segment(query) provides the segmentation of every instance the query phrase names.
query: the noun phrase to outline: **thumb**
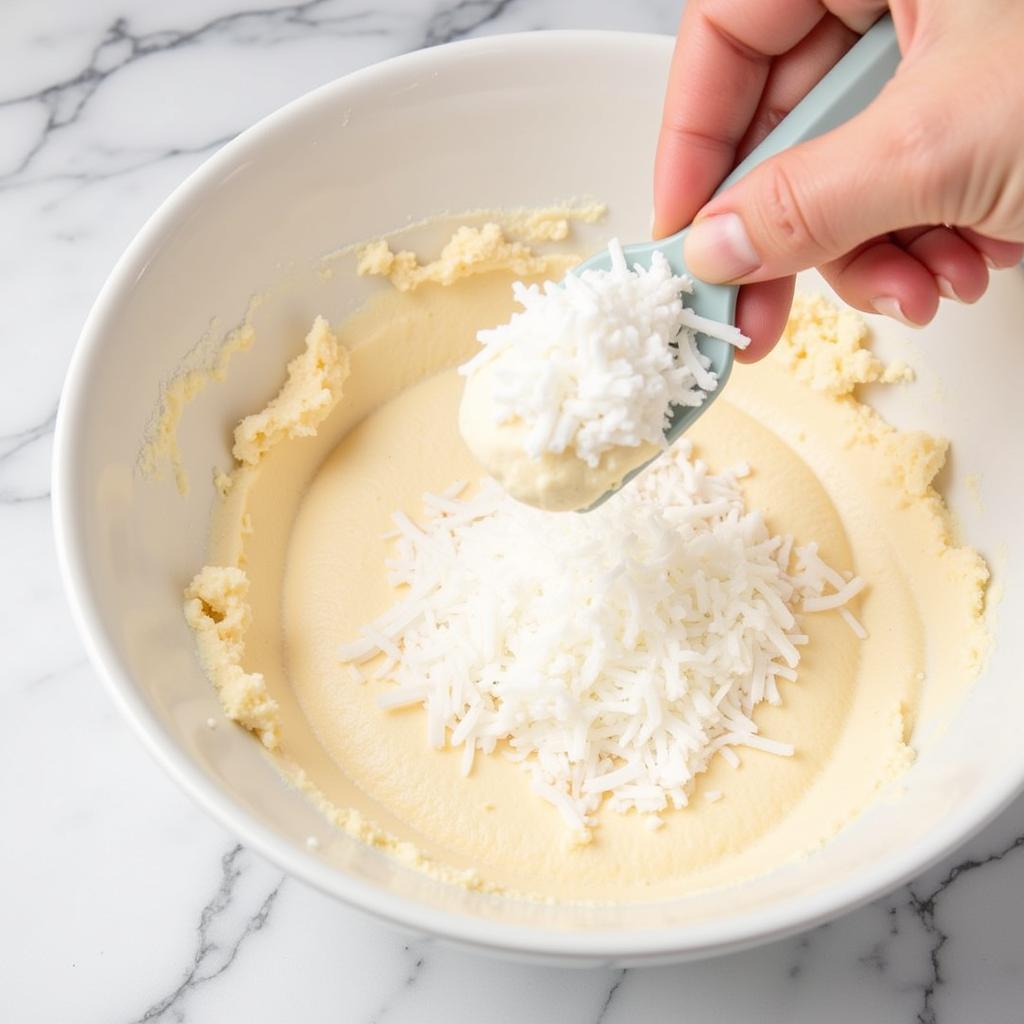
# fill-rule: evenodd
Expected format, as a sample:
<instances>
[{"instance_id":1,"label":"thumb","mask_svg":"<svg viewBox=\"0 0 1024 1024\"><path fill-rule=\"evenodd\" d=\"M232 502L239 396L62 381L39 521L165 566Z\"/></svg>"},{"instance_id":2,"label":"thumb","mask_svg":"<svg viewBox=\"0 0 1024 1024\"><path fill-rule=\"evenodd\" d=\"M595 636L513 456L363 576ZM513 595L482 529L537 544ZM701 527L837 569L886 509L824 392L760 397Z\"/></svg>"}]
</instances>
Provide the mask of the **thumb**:
<instances>
[{"instance_id":1,"label":"thumb","mask_svg":"<svg viewBox=\"0 0 1024 1024\"><path fill-rule=\"evenodd\" d=\"M943 209L942 184L955 158L949 151L949 136L925 112L883 94L868 109L835 130L786 151L765 162L703 208L686 237L684 253L689 272L706 281L747 283L778 278L833 260L876 235L922 223L955 222L955 213ZM937 139L944 139L945 152L937 153Z\"/></svg>"}]
</instances>

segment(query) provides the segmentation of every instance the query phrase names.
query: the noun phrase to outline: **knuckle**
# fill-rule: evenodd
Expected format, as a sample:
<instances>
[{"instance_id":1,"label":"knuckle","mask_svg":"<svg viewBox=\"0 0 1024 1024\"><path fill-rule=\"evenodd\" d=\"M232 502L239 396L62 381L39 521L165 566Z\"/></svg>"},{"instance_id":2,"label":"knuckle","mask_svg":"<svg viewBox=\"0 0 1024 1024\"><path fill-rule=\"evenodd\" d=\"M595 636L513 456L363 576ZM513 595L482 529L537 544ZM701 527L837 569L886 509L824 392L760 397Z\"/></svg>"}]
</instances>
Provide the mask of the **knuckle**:
<instances>
[{"instance_id":1,"label":"knuckle","mask_svg":"<svg viewBox=\"0 0 1024 1024\"><path fill-rule=\"evenodd\" d=\"M935 104L918 100L903 105L883 143L883 165L889 167L891 173L906 184L905 199L908 223L954 222L959 219L965 198L964 190L969 185L970 171L960 156L961 147L954 142L959 131L951 112Z\"/></svg>"},{"instance_id":2,"label":"knuckle","mask_svg":"<svg viewBox=\"0 0 1024 1024\"><path fill-rule=\"evenodd\" d=\"M828 231L820 216L813 214L806 194L796 182L808 177L792 170L787 161L773 159L765 167L765 178L762 193L761 215L766 233L780 248L792 253L803 253L828 248Z\"/></svg>"},{"instance_id":3,"label":"knuckle","mask_svg":"<svg viewBox=\"0 0 1024 1024\"><path fill-rule=\"evenodd\" d=\"M943 137L943 126L939 114L918 104L911 104L902 111L898 121L885 140L888 158L906 170L916 170L926 173L931 173L936 165L937 141Z\"/></svg>"}]
</instances>

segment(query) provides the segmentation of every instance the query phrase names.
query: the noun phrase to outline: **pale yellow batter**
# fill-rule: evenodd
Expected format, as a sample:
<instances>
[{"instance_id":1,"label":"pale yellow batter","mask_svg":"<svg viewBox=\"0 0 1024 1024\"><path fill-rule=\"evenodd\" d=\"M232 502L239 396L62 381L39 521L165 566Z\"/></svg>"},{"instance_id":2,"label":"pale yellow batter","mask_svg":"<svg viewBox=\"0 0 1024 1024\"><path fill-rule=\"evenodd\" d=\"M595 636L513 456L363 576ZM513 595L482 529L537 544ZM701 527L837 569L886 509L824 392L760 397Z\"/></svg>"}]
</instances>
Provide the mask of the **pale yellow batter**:
<instances>
[{"instance_id":1,"label":"pale yellow batter","mask_svg":"<svg viewBox=\"0 0 1024 1024\"><path fill-rule=\"evenodd\" d=\"M601 810L591 843L575 846L556 810L530 792L526 773L499 755L478 758L468 779L459 772L459 754L428 746L422 710L382 711L375 702L386 681L358 682L334 651L395 599L384 573L389 517L396 508L416 518L421 494L478 476L476 464L460 439L456 415L462 383L453 368L476 351L475 332L509 318L513 273L499 269L499 261L441 279L429 269L405 291L382 295L344 325L337 325L337 374L317 358L298 361L275 410L288 413L286 396L317 395L316 436L297 437L278 416L274 441L235 469L214 522L209 567L190 588L189 618L199 634L203 659L230 715L260 734L281 765L340 825L442 876L466 884L564 900L634 900L673 896L763 873L826 840L868 804L913 758L907 742L916 723L945 713L979 665L986 641L981 615L987 571L975 552L952 544L945 510L929 483L944 461L945 445L924 435L897 433L849 395L857 381L907 377L901 368L889 372L863 350L858 323L817 299L801 303L778 355L755 367L737 367L728 389L691 432L698 454L717 470L745 460L755 471L743 484L749 506L765 510L770 530L818 542L826 562L865 578L870 586L851 606L870 634L860 642L835 612L809 616L798 682L782 684L782 706L762 706L755 715L765 733L797 746L792 759L746 750L738 769L716 757L685 810L665 813L665 827L650 832L640 816ZM379 246L364 251L364 270L392 274L396 265ZM534 266L539 276L560 277L572 259L548 256ZM830 354L834 373L808 339L817 336ZM318 375L308 389L301 384L307 362ZM402 280L413 281L418 267L405 260ZM236 604L218 598L220 580ZM476 236L468 239L480 254L488 247ZM723 797L712 803L701 796L717 789Z\"/></svg>"},{"instance_id":2,"label":"pale yellow batter","mask_svg":"<svg viewBox=\"0 0 1024 1024\"><path fill-rule=\"evenodd\" d=\"M458 421L463 442L472 453L477 463L499 482L507 493L518 500L544 510L562 512L588 508L604 494L617 489L627 474L648 462L660 451L657 446L647 443L632 447L616 447L604 452L595 466L590 466L568 449L557 453L546 450L536 459L525 456L523 441L530 428L519 419L500 423L495 420L491 399L494 375L501 370L502 358L498 357L467 377L458 408Z\"/></svg>"}]
</instances>

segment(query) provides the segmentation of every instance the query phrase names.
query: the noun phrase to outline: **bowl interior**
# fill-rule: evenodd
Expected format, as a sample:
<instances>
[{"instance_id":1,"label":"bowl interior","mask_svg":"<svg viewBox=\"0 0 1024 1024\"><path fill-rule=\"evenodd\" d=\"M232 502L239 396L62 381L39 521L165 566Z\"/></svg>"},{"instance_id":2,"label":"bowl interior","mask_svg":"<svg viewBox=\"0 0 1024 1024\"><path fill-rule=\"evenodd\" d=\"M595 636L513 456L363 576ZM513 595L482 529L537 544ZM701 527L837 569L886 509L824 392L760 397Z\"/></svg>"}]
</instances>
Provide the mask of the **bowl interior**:
<instances>
[{"instance_id":1,"label":"bowl interior","mask_svg":"<svg viewBox=\"0 0 1024 1024\"><path fill-rule=\"evenodd\" d=\"M658 905L599 908L528 906L445 887L331 830L301 796L284 786L253 740L239 729L207 729L218 702L199 666L181 612L181 590L204 557L213 465L227 466L230 431L237 419L270 397L316 312L338 320L362 301L369 284L317 273L317 260L332 250L443 211L538 205L585 195L609 202L609 219L583 233L581 245L594 249L613 233L626 241L646 238L650 215L650 169L671 42L668 38L595 33L547 33L473 41L400 58L325 87L264 122L214 157L161 208L120 263L93 311L72 364L59 424L55 474L55 516L67 581L83 633L113 692L161 760L203 803L250 843L292 871L324 889L401 923L502 951L627 962L698 955L781 934L877 894L938 856L1010 800L1024 775L1024 752L1015 725L1024 711L1024 691L1016 682L1024 646L1019 630L1001 630L988 665L951 727L927 740L899 803L881 803L827 847L802 863L727 891ZM1024 490L1020 461L1006 455L1021 420L1015 382L1024 379L1024 349L1015 338L1024 319L1024 287L1008 272L976 308L945 310L934 326L907 340L903 331L881 329L881 354L906 358L918 369L918 384L874 396L891 420L955 437L954 457L942 482L968 537L989 557L1003 592L996 616L1010 624L1023 612L1021 552L1008 542ZM255 348L237 357L225 382L210 386L187 410L178 436L192 487L182 499L170 478L154 483L135 472L140 442L160 389L216 316L221 330L241 318L252 295L264 290ZM982 501L972 499L967 475L979 478ZM322 839L317 853L304 847L310 833Z\"/></svg>"}]
</instances>

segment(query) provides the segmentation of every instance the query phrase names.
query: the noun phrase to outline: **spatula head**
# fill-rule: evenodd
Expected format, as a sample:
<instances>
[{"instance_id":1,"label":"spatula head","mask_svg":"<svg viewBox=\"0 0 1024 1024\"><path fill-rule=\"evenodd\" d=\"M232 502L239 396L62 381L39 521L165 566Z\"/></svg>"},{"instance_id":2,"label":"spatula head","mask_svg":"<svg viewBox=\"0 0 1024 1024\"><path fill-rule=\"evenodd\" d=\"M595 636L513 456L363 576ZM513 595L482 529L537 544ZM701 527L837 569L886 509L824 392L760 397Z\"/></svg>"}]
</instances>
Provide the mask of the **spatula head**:
<instances>
[{"instance_id":1,"label":"spatula head","mask_svg":"<svg viewBox=\"0 0 1024 1024\"><path fill-rule=\"evenodd\" d=\"M698 333L697 344L699 349L711 362L711 369L717 375L718 385L715 391L708 393L703 403L695 407L672 406L670 421L665 431L666 442L670 444L692 425L722 391L731 372L734 356L733 346L722 340ZM738 291L737 286L708 284L692 277L693 292L684 296L684 304L703 317L720 323L734 324ZM687 232L683 231L668 238L657 241L624 246L623 250L628 267L639 265L649 269L655 251L662 252L674 274L690 276L683 261L683 243ZM605 249L573 269L572 273L579 274L588 269L609 270L611 263L610 254ZM626 483L654 460L650 460L628 473L621 483ZM614 492L607 492L584 511L589 511L601 504Z\"/></svg>"}]
</instances>

